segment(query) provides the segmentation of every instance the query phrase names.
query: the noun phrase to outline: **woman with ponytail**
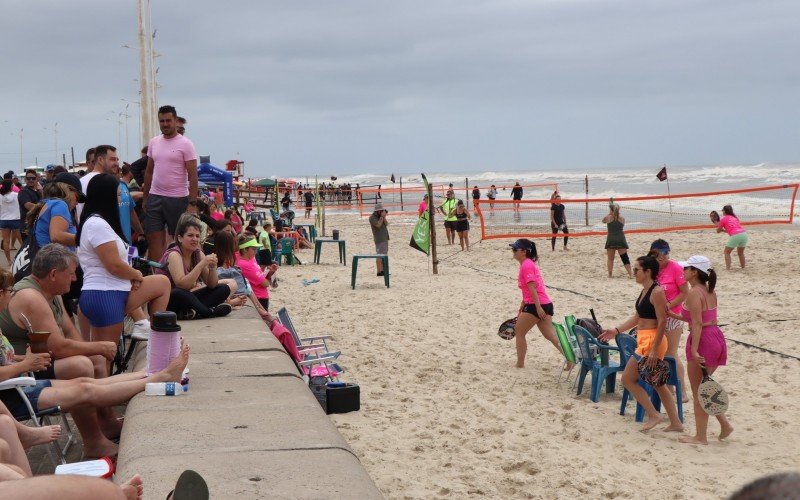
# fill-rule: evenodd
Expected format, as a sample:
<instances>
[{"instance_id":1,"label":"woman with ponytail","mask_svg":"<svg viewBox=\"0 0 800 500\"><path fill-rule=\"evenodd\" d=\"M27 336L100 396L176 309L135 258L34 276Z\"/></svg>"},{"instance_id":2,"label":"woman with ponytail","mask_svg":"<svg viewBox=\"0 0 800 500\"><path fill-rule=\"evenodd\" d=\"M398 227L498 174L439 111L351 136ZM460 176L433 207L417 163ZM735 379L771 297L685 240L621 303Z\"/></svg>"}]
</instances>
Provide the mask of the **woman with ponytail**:
<instances>
[{"instance_id":1,"label":"woman with ponytail","mask_svg":"<svg viewBox=\"0 0 800 500\"><path fill-rule=\"evenodd\" d=\"M520 264L518 283L523 298L519 308L515 331L517 358L516 368L523 368L525 363L527 348L526 335L534 326L538 327L543 336L553 344L563 356L562 350L551 320L554 310L552 302L547 294L542 275L537 265L538 257L535 243L527 239L519 239L514 243L510 245L514 257Z\"/></svg>"},{"instance_id":2,"label":"woman with ponytail","mask_svg":"<svg viewBox=\"0 0 800 500\"><path fill-rule=\"evenodd\" d=\"M731 270L731 255L734 247L737 251L740 266L743 270L746 264L745 255L745 248L748 242L748 234L741 225L739 219L735 214L731 205L725 205L723 208L723 215L717 224L717 233L725 231L728 234L729 238L725 245L724 256L727 270Z\"/></svg>"},{"instance_id":3,"label":"woman with ponytail","mask_svg":"<svg viewBox=\"0 0 800 500\"><path fill-rule=\"evenodd\" d=\"M717 297L714 291L717 277L708 258L701 256L692 256L686 261L678 263L684 268L684 277L691 287L681 312L684 320L689 322L690 333L686 346L686 356L688 364L688 373L694 397L694 408L696 431L695 436L684 436L680 438L681 442L692 444L707 444L708 414L704 411L699 399L698 390L703 378L703 367L710 376L718 367L727 364L727 349L724 334L717 325ZM721 426L720 441L733 433L733 428L724 414L716 416Z\"/></svg>"}]
</instances>

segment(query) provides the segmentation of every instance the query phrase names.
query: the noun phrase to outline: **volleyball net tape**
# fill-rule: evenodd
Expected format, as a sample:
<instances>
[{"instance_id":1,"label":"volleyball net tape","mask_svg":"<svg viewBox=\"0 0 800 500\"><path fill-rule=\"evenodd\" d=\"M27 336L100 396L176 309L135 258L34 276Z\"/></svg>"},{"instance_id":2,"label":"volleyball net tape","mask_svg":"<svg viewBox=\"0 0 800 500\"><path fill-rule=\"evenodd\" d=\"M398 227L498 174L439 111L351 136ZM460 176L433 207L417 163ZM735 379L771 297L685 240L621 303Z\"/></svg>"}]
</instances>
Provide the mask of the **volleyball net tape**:
<instances>
[{"instance_id":1,"label":"volleyball net tape","mask_svg":"<svg viewBox=\"0 0 800 500\"><path fill-rule=\"evenodd\" d=\"M389 215L416 215L418 207L426 194L424 186L408 186L401 188L397 187L383 188L360 188L357 192L357 196L359 212L362 217L370 216L374 211L374 206L380 202L384 208L389 211ZM439 206L445 200L447 191L452 188L456 199L464 200L467 206L471 207L473 202L472 191L477 186L480 192L480 200L485 202L490 185L472 184L467 189L465 185L449 187L445 184L432 184L432 189L434 206ZM539 184L522 184L524 198L548 198L553 192L558 190L558 183L541 183ZM514 184L494 184L497 194L497 199L509 200Z\"/></svg>"},{"instance_id":2,"label":"volleyball net tape","mask_svg":"<svg viewBox=\"0 0 800 500\"><path fill-rule=\"evenodd\" d=\"M614 198L613 202L620 205L620 214L625 220L625 233L630 234L714 228L708 214L713 210L722 215L722 207L730 204L743 226L766 224L791 224L796 214L795 200L800 183L779 185L712 192ZM552 237L551 220L551 201L549 197L540 199L524 199L519 201L503 200L490 201L482 197L475 205L475 211L479 218L481 226L481 239L520 238L535 238ZM607 235L607 229L602 220L610 211L610 198L587 198L583 199L562 199L570 237Z\"/></svg>"}]
</instances>

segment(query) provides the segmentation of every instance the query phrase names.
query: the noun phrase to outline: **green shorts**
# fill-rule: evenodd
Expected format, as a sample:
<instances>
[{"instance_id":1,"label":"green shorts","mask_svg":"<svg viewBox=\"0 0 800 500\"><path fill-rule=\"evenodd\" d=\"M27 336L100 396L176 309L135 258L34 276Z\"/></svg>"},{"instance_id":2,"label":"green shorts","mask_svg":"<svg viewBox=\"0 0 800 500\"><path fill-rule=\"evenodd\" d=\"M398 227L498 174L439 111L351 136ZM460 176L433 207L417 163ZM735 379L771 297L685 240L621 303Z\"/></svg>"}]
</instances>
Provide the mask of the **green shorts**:
<instances>
[{"instance_id":1,"label":"green shorts","mask_svg":"<svg viewBox=\"0 0 800 500\"><path fill-rule=\"evenodd\" d=\"M746 232L743 232L738 234L731 236L726 244L726 248L745 248L747 244L748 240L748 236Z\"/></svg>"}]
</instances>

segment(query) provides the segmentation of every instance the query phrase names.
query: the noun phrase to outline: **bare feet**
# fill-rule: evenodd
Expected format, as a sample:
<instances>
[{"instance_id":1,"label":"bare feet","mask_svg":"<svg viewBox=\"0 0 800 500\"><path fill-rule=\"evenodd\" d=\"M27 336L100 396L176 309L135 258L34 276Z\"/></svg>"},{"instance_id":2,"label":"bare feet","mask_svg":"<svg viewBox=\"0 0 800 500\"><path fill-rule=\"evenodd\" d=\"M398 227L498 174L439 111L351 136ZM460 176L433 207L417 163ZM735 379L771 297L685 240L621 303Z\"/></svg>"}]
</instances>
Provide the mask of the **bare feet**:
<instances>
[{"instance_id":1,"label":"bare feet","mask_svg":"<svg viewBox=\"0 0 800 500\"><path fill-rule=\"evenodd\" d=\"M125 496L126 500L138 500L142 498L143 490L143 482L141 477L137 474L127 481L121 484L120 487L122 491Z\"/></svg>"},{"instance_id":2,"label":"bare feet","mask_svg":"<svg viewBox=\"0 0 800 500\"><path fill-rule=\"evenodd\" d=\"M729 424L727 426L723 426L721 431L718 437L719 440L723 440L727 437L733 432L734 428Z\"/></svg>"},{"instance_id":3,"label":"bare feet","mask_svg":"<svg viewBox=\"0 0 800 500\"><path fill-rule=\"evenodd\" d=\"M574 368L575 364L568 361L567 361L564 369L567 371L569 371Z\"/></svg>"},{"instance_id":4,"label":"bare feet","mask_svg":"<svg viewBox=\"0 0 800 500\"><path fill-rule=\"evenodd\" d=\"M515 366L514 364L515 368L520 368L518 369L524 368L524 365L515 364Z\"/></svg>"},{"instance_id":5,"label":"bare feet","mask_svg":"<svg viewBox=\"0 0 800 500\"><path fill-rule=\"evenodd\" d=\"M187 365L189 360L189 355L190 349L188 345L183 344L179 355L173 359L165 369L154 375L154 379L166 382L181 382L183 372Z\"/></svg>"},{"instance_id":6,"label":"bare feet","mask_svg":"<svg viewBox=\"0 0 800 500\"><path fill-rule=\"evenodd\" d=\"M649 417L642 426L640 430L642 432L647 432L655 427L663 421L663 416L659 415L653 418Z\"/></svg>"},{"instance_id":7,"label":"bare feet","mask_svg":"<svg viewBox=\"0 0 800 500\"><path fill-rule=\"evenodd\" d=\"M84 459L97 459L103 457L116 457L118 453L118 445L103 437L99 442L91 446L85 443L84 444Z\"/></svg>"},{"instance_id":8,"label":"bare feet","mask_svg":"<svg viewBox=\"0 0 800 500\"><path fill-rule=\"evenodd\" d=\"M23 448L27 449L34 446L49 443L59 438L61 434L61 425L49 425L47 426L40 427L18 426L18 435Z\"/></svg>"},{"instance_id":9,"label":"bare feet","mask_svg":"<svg viewBox=\"0 0 800 500\"><path fill-rule=\"evenodd\" d=\"M112 418L101 419L100 423L101 431L105 437L111 440L119 439L121 435L123 425L123 421L117 418L111 417Z\"/></svg>"},{"instance_id":10,"label":"bare feet","mask_svg":"<svg viewBox=\"0 0 800 500\"><path fill-rule=\"evenodd\" d=\"M700 445L706 445L708 444L706 440L701 440L699 439L695 436L681 436L678 440L682 443Z\"/></svg>"},{"instance_id":11,"label":"bare feet","mask_svg":"<svg viewBox=\"0 0 800 500\"><path fill-rule=\"evenodd\" d=\"M662 429L665 432L683 432L684 429L682 424L671 424L670 425Z\"/></svg>"}]
</instances>

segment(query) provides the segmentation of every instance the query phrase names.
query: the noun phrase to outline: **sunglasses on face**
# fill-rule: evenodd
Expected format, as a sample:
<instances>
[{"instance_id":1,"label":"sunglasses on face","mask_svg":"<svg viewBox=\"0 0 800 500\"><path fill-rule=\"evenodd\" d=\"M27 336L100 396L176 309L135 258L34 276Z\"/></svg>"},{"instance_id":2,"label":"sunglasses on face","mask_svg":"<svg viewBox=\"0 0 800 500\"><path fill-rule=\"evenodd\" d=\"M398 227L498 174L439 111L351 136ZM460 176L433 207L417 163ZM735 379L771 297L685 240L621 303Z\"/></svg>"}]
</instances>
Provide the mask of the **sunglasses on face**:
<instances>
[{"instance_id":1,"label":"sunglasses on face","mask_svg":"<svg viewBox=\"0 0 800 500\"><path fill-rule=\"evenodd\" d=\"M637 267L633 267L635 268L632 268L633 273L635 274L639 272L640 271L642 271L642 269Z\"/></svg>"},{"instance_id":2,"label":"sunglasses on face","mask_svg":"<svg viewBox=\"0 0 800 500\"><path fill-rule=\"evenodd\" d=\"M25 180L28 181L35 181L36 179L36 177L25 177Z\"/></svg>"}]
</instances>

